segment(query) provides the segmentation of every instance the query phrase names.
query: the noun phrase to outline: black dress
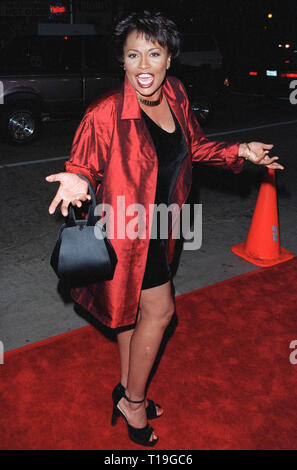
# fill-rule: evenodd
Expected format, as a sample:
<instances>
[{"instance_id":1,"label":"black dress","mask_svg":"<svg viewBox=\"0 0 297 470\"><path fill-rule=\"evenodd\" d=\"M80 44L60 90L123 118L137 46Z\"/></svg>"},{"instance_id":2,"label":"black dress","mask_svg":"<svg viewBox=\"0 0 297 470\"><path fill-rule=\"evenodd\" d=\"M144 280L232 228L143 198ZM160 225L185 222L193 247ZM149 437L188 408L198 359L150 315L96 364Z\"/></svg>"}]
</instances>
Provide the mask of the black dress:
<instances>
[{"instance_id":1,"label":"black dress","mask_svg":"<svg viewBox=\"0 0 297 470\"><path fill-rule=\"evenodd\" d=\"M172 134L164 130L153 121L147 114L141 111L155 146L158 159L158 171L155 200L155 204L158 205L162 203L168 206L171 192L173 188L178 175L181 163L188 153L186 142L180 125L173 112L171 111L175 124L175 130ZM157 238L150 238L146 266L142 286L142 290L158 286L167 282L172 277L167 257L166 246L166 239L161 238L159 217L154 214L154 218L157 229Z\"/></svg>"}]
</instances>

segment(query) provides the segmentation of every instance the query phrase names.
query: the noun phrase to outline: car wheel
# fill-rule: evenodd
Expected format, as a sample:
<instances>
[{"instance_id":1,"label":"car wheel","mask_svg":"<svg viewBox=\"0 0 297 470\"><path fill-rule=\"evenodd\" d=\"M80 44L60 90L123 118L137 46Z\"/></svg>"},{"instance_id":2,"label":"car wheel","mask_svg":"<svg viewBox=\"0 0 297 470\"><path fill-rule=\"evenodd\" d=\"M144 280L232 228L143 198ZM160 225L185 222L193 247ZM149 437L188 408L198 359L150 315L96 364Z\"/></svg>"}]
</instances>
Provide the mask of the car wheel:
<instances>
[{"instance_id":1,"label":"car wheel","mask_svg":"<svg viewBox=\"0 0 297 470\"><path fill-rule=\"evenodd\" d=\"M41 119L40 114L37 110L29 109L15 108L6 112L4 122L4 130L7 138L10 143L21 144L26 144L32 141L37 138L40 132L41 126Z\"/></svg>"},{"instance_id":2,"label":"car wheel","mask_svg":"<svg viewBox=\"0 0 297 470\"><path fill-rule=\"evenodd\" d=\"M209 121L212 115L213 111L212 105L210 101L205 97L199 97L192 100L192 104L191 105L194 112L200 124L204 124L208 121Z\"/></svg>"}]
</instances>

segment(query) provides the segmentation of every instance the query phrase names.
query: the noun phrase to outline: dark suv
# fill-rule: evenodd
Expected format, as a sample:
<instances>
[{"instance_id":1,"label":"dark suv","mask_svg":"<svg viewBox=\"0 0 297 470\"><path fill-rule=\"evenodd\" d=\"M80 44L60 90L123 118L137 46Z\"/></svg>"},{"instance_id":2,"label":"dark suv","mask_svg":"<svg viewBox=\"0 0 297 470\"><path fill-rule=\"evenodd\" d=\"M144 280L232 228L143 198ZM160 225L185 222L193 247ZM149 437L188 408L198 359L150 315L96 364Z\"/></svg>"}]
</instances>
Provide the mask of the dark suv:
<instances>
[{"instance_id":1,"label":"dark suv","mask_svg":"<svg viewBox=\"0 0 297 470\"><path fill-rule=\"evenodd\" d=\"M0 80L3 85L4 94L0 108L0 124L2 136L15 143L22 144L30 142L38 136L43 121L53 118L66 118L81 117L88 104L108 90L114 87L124 78L123 72L111 51L110 44L110 38L106 35L52 35L20 37L12 41L4 48L0 50ZM224 83L224 78L221 72L214 72L204 67L195 67L176 63L170 73L182 80L189 94L193 108L202 124L206 121L211 113L214 102L226 87ZM213 76L217 77L212 81Z\"/></svg>"},{"instance_id":2,"label":"dark suv","mask_svg":"<svg viewBox=\"0 0 297 470\"><path fill-rule=\"evenodd\" d=\"M17 143L27 143L34 139L39 133L41 121L52 118L80 116L89 103L120 81L122 75L118 66L116 68L108 52L106 36L46 36L24 37L16 39L0 51L0 79L3 83L4 95L0 109L0 114L2 135Z\"/></svg>"}]
</instances>

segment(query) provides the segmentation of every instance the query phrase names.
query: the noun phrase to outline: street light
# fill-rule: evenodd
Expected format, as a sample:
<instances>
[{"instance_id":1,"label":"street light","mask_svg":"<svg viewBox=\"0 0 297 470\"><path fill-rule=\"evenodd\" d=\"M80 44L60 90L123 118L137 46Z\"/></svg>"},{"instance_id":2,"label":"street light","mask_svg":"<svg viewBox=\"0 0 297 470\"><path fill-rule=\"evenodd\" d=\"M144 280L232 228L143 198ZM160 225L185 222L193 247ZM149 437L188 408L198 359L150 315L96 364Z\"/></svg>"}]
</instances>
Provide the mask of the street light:
<instances>
[{"instance_id":1,"label":"street light","mask_svg":"<svg viewBox=\"0 0 297 470\"><path fill-rule=\"evenodd\" d=\"M270 19L274 18L273 17L273 14L272 13L268 13L267 17Z\"/></svg>"}]
</instances>

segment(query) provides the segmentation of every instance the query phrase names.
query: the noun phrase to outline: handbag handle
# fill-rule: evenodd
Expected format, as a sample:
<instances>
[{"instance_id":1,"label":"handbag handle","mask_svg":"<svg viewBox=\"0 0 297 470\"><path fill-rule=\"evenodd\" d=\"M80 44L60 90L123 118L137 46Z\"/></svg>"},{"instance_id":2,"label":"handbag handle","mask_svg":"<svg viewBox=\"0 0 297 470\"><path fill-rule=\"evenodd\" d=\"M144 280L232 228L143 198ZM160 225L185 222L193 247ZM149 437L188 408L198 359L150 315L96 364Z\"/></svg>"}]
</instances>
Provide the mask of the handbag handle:
<instances>
[{"instance_id":1,"label":"handbag handle","mask_svg":"<svg viewBox=\"0 0 297 470\"><path fill-rule=\"evenodd\" d=\"M88 179L85 175L79 174L76 175L80 177L83 179L88 182L88 186L90 195L91 195L91 199L88 211L87 225L95 226L97 219L95 215L96 199L95 193L93 187ZM76 225L76 220L74 208L72 204L69 205L69 206L67 222L67 226L71 226Z\"/></svg>"}]
</instances>

